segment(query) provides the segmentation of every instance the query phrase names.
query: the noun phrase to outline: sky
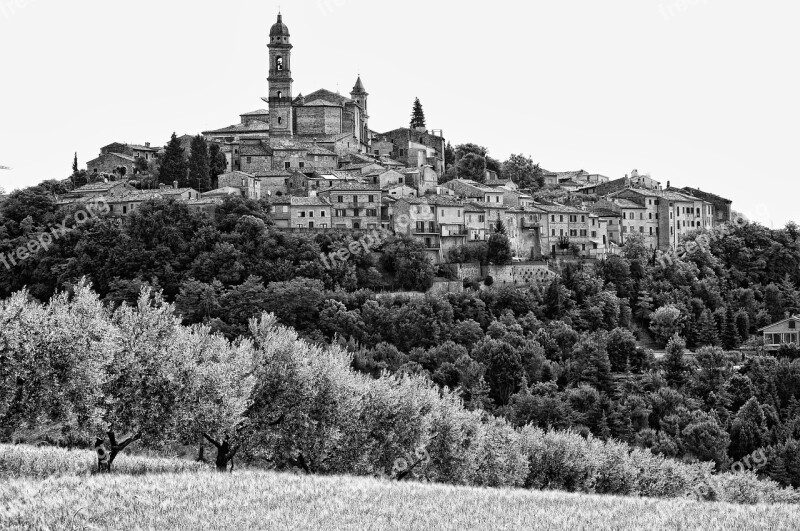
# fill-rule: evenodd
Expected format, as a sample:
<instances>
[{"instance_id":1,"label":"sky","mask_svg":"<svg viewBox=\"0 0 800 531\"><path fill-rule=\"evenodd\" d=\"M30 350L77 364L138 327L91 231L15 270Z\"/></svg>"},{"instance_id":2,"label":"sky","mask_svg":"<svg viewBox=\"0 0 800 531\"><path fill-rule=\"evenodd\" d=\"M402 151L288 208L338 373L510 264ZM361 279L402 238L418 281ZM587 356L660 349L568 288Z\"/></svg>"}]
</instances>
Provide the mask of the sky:
<instances>
[{"instance_id":1,"label":"sky","mask_svg":"<svg viewBox=\"0 0 800 531\"><path fill-rule=\"evenodd\" d=\"M370 96L370 129L381 132L407 126L415 96L423 103L429 129L440 129L453 144L472 142L486 146L493 157L503 160L513 153L526 154L550 171L585 170L618 179L636 169L666 184L695 187L733 199L735 210L776 229L790 220L800 221L796 207L800 193L796 155L800 143L800 71L798 67L800 3L795 0L645 0L474 1L284 0L280 7L291 34L294 95L324 88L349 94L359 73ZM137 0L0 0L0 167L0 184L6 191L69 175L74 152L82 168L109 142L166 144L172 132L193 134L238 123L240 114L265 107L268 35L280 6L272 0Z\"/></svg>"}]
</instances>

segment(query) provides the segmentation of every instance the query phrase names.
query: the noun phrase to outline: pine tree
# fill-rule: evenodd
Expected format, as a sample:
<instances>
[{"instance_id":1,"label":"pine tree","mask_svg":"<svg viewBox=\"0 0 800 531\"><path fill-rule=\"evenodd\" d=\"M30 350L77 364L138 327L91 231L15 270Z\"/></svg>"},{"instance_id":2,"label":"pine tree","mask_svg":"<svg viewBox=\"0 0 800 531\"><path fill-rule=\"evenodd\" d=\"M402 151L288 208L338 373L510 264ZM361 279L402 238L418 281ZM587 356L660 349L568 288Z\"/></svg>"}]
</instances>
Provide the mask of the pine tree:
<instances>
[{"instance_id":1,"label":"pine tree","mask_svg":"<svg viewBox=\"0 0 800 531\"><path fill-rule=\"evenodd\" d=\"M169 142L165 148L165 152L161 160L161 164L159 174L159 182L163 184L171 184L176 180L181 188L188 185L188 169L184 155L184 151L174 132Z\"/></svg>"},{"instance_id":2,"label":"pine tree","mask_svg":"<svg viewBox=\"0 0 800 531\"><path fill-rule=\"evenodd\" d=\"M715 346L720 342L717 334L717 328L713 316L709 310L704 310L697 324L697 344L700 346Z\"/></svg>"},{"instance_id":3,"label":"pine tree","mask_svg":"<svg viewBox=\"0 0 800 531\"><path fill-rule=\"evenodd\" d=\"M209 153L207 144L203 136L199 135L192 139L190 151L189 164L189 185L195 187L200 193L210 190L211 181L210 177L209 158Z\"/></svg>"},{"instance_id":4,"label":"pine tree","mask_svg":"<svg viewBox=\"0 0 800 531\"><path fill-rule=\"evenodd\" d=\"M724 321L723 328L724 332L722 336L722 346L727 350L732 350L739 346L741 343L738 332L736 328L734 313L731 307L729 307L724 315L725 320Z\"/></svg>"},{"instance_id":5,"label":"pine tree","mask_svg":"<svg viewBox=\"0 0 800 531\"><path fill-rule=\"evenodd\" d=\"M599 437L605 441L609 440L612 436L607 417L605 410L604 409L598 426Z\"/></svg>"},{"instance_id":6,"label":"pine tree","mask_svg":"<svg viewBox=\"0 0 800 531\"><path fill-rule=\"evenodd\" d=\"M768 477L781 485L781 486L786 487L791 485L791 479L787 471L784 459L777 451L769 460L765 471Z\"/></svg>"},{"instance_id":7,"label":"pine tree","mask_svg":"<svg viewBox=\"0 0 800 531\"><path fill-rule=\"evenodd\" d=\"M426 122L424 113L422 105L419 99L420 98L416 98L414 103L413 108L410 125L411 129L420 128L426 128Z\"/></svg>"},{"instance_id":8,"label":"pine tree","mask_svg":"<svg viewBox=\"0 0 800 531\"><path fill-rule=\"evenodd\" d=\"M507 231L504 223L500 217L498 217L496 225L495 230L497 234L507 235Z\"/></svg>"},{"instance_id":9,"label":"pine tree","mask_svg":"<svg viewBox=\"0 0 800 531\"><path fill-rule=\"evenodd\" d=\"M744 309L740 309L740 310L736 312L734 316L735 325L739 337L742 342L747 341L750 336L750 318L748 314Z\"/></svg>"},{"instance_id":10,"label":"pine tree","mask_svg":"<svg viewBox=\"0 0 800 531\"><path fill-rule=\"evenodd\" d=\"M224 153L221 152L221 148L219 144L214 142L209 145L209 156L210 174L211 188L218 188L218 177L227 171L227 160Z\"/></svg>"},{"instance_id":11,"label":"pine tree","mask_svg":"<svg viewBox=\"0 0 800 531\"><path fill-rule=\"evenodd\" d=\"M754 397L746 402L736 415L732 423L730 432L731 436L731 443L730 454L733 459L740 459L760 448L767 442L768 433L766 423L766 419L762 407L756 398Z\"/></svg>"},{"instance_id":12,"label":"pine tree","mask_svg":"<svg viewBox=\"0 0 800 531\"><path fill-rule=\"evenodd\" d=\"M682 387L686 379L686 373L688 368L684 360L684 352L687 344L676 333L670 340L667 345L666 352L666 356L664 360L664 367L665 377L671 386L676 387Z\"/></svg>"}]
</instances>

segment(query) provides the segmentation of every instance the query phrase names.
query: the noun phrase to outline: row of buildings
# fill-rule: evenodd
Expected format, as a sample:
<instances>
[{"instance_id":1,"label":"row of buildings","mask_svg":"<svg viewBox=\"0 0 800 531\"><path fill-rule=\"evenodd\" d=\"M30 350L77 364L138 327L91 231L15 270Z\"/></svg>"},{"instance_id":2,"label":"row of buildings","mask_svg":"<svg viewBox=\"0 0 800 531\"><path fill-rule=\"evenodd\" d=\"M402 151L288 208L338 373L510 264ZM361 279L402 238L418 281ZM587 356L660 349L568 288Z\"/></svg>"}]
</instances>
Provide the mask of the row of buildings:
<instances>
[{"instance_id":1,"label":"row of buildings","mask_svg":"<svg viewBox=\"0 0 800 531\"><path fill-rule=\"evenodd\" d=\"M632 235L639 235L650 249L674 250L686 234L699 229L707 229L730 219L730 201L693 189L663 189L659 182L635 171L618 180L583 170L563 172L542 171L546 188L566 191L563 203L540 201L489 171L483 184L462 178L439 184L445 172L445 141L440 131L402 128L379 134L369 128L369 97L360 75L348 97L325 89L295 96L293 92L291 37L281 15L270 30L268 92L262 99L268 107L242 114L238 124L202 132L208 142L217 144L226 158L228 172L218 177L218 188L201 194L195 189L162 185L158 190L138 191L124 181L89 185L60 198L60 204L80 203L88 198L104 197L115 215L128 215L147 199L172 198L187 202L190 209L212 213L223 197L233 195L269 201L275 225L282 230L303 231L386 229L419 240L436 262L446 261L452 249L489 239L494 231L505 230L517 259L526 260L561 254L600 257L617 252ZM134 174L136 167L158 158L159 150L149 145L114 143L102 148L100 157L88 163L89 173ZM192 137L187 134L179 139L187 150Z\"/></svg>"}]
</instances>

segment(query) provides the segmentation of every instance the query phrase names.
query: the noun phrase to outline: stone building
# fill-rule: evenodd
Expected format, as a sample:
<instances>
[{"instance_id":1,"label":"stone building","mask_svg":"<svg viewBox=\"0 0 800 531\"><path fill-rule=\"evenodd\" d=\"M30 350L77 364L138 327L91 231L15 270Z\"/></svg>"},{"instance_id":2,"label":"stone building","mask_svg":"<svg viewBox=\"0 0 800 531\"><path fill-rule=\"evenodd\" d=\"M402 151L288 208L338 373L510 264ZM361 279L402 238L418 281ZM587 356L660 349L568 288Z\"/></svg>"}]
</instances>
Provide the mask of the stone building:
<instances>
[{"instance_id":1,"label":"stone building","mask_svg":"<svg viewBox=\"0 0 800 531\"><path fill-rule=\"evenodd\" d=\"M332 217L333 227L339 229L375 229L380 227L381 207L381 190L379 186L352 182L342 182L325 191L320 191L318 195L329 199L333 210Z\"/></svg>"},{"instance_id":2,"label":"stone building","mask_svg":"<svg viewBox=\"0 0 800 531\"><path fill-rule=\"evenodd\" d=\"M210 141L231 145L239 144L240 154L235 146L230 150L231 168L253 173L278 170L335 169L339 168L339 158L351 152L370 153L371 134L369 129L368 94L359 75L348 97L323 88L305 95L294 95L294 80L292 76L292 43L289 29L279 13L277 22L271 27L268 48L269 73L268 78L268 95L262 98L269 107L240 115L240 123L220 129L206 131L202 134Z\"/></svg>"}]
</instances>

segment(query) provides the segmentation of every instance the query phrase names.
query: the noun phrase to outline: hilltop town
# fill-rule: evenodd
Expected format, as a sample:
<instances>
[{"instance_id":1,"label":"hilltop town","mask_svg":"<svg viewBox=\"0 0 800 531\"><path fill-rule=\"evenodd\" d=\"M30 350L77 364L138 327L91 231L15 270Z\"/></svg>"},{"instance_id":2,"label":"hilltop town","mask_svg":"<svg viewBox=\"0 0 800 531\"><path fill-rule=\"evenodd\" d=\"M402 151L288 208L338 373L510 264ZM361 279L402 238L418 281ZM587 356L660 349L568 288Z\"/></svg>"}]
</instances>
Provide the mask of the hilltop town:
<instances>
[{"instance_id":1,"label":"hilltop town","mask_svg":"<svg viewBox=\"0 0 800 531\"><path fill-rule=\"evenodd\" d=\"M676 251L683 237L694 231L716 227L732 220L731 201L695 187L673 188L635 170L617 179L583 170L554 172L535 166L536 190L503 174L503 166L461 172L455 152L439 130L427 130L423 117L408 126L381 133L369 129L369 95L359 75L348 97L324 88L294 97L290 30L280 15L270 30L268 94L261 99L268 107L243 113L238 124L202 132L202 137L224 166L209 187L183 179L158 183L149 189L141 189L137 176L145 175L165 156L165 148L114 142L100 149L100 155L87 163L87 176L92 182L59 197L60 205L77 204L103 197L115 215L126 216L144 202L156 198L173 198L187 203L190 209L212 215L223 198L230 195L269 201L276 227L289 231L352 231L382 229L420 241L435 264L449 262L452 252L489 239L499 229L507 235L515 261L533 261L557 257L600 259L618 253L628 238L638 234L650 251ZM175 139L188 159L195 136L185 135Z\"/></svg>"}]
</instances>

